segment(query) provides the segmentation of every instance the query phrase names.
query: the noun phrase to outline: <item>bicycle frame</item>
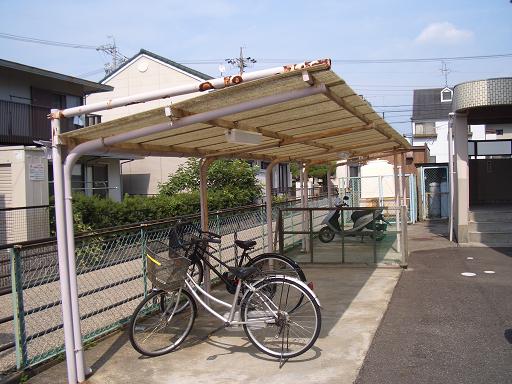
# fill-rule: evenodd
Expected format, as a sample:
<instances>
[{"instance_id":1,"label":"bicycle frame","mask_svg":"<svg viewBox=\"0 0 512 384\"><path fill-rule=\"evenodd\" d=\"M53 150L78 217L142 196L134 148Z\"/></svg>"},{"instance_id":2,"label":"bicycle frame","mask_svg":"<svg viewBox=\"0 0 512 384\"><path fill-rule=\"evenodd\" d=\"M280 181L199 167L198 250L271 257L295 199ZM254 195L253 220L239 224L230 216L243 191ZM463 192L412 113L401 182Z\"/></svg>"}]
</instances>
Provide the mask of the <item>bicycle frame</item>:
<instances>
[{"instance_id":1,"label":"bicycle frame","mask_svg":"<svg viewBox=\"0 0 512 384\"><path fill-rule=\"evenodd\" d=\"M261 323L262 319L252 319L249 321L242 321L234 320L236 312L237 302L240 294L241 286L244 285L251 291L256 291L256 289L250 284L244 281L239 280L233 300L232 304L219 299L207 292L198 285L188 273L185 283L189 291L197 302L198 302L211 314L227 325L225 326L241 325L253 323ZM199 295L197 292L198 290L202 296L205 296L213 301L230 309L230 311L227 319L208 305ZM266 300L263 300L263 302L271 312L273 316L276 316L276 311L268 305ZM266 298L269 302L273 302L270 299Z\"/></svg>"}]
</instances>

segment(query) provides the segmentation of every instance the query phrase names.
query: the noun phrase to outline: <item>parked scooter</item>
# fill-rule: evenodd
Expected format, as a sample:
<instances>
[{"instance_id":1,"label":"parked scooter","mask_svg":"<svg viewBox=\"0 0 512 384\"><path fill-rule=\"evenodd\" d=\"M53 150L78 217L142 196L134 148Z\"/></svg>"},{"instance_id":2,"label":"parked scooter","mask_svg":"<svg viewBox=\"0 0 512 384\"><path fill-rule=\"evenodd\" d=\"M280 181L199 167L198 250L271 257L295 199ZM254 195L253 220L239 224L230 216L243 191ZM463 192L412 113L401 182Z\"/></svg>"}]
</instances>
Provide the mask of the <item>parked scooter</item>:
<instances>
[{"instance_id":1,"label":"parked scooter","mask_svg":"<svg viewBox=\"0 0 512 384\"><path fill-rule=\"evenodd\" d=\"M381 240L386 236L385 232L389 223L389 222L385 220L382 214L382 209L372 210L356 210L351 215L351 219L353 222L353 227L350 229L342 231L340 224L340 217L341 207L348 207L349 196L344 196L342 203L335 206L337 209L332 211L326 216L322 222L325 226L320 229L319 234L319 240L325 243L328 243L333 240L336 234L347 236L356 236L361 235L361 243L363 240L365 235L369 235L372 239L374 236L377 241Z\"/></svg>"}]
</instances>

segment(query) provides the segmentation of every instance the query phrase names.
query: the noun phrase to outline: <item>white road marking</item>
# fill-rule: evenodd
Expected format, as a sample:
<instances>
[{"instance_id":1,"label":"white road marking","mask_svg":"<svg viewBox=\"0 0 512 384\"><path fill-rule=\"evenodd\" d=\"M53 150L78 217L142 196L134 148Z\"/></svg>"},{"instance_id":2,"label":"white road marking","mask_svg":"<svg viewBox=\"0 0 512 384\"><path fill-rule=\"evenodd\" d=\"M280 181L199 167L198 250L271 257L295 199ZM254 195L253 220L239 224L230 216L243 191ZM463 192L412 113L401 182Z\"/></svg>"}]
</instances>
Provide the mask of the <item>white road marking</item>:
<instances>
[{"instance_id":1,"label":"white road marking","mask_svg":"<svg viewBox=\"0 0 512 384\"><path fill-rule=\"evenodd\" d=\"M476 273L468 272L464 272L460 274L467 277L471 277L476 276Z\"/></svg>"}]
</instances>

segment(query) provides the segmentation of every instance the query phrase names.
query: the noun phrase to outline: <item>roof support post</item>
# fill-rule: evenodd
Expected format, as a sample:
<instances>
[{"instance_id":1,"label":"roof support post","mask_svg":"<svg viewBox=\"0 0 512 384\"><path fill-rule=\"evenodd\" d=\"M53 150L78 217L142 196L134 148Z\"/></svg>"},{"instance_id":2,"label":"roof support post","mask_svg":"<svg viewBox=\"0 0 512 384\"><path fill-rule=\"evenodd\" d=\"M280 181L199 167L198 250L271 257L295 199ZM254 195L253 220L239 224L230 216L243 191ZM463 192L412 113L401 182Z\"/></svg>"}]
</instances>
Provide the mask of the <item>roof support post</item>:
<instances>
[{"instance_id":1,"label":"roof support post","mask_svg":"<svg viewBox=\"0 0 512 384\"><path fill-rule=\"evenodd\" d=\"M456 226L455 230L457 242L466 244L469 240L468 230L469 222L469 171L468 150L467 115L462 113L455 113L453 130L454 138L454 158L456 171L455 190L454 196L456 200L454 204L455 208L455 216Z\"/></svg>"},{"instance_id":2,"label":"roof support post","mask_svg":"<svg viewBox=\"0 0 512 384\"><path fill-rule=\"evenodd\" d=\"M208 211L207 188L207 173L209 167L213 161L213 159L200 159L200 199L201 221L201 229L204 231L208 231L209 228L208 223ZM209 266L204 262L204 274L205 290L209 293L211 290L211 283L210 270ZM206 261L209 261L209 256L205 254Z\"/></svg>"},{"instance_id":3,"label":"roof support post","mask_svg":"<svg viewBox=\"0 0 512 384\"><path fill-rule=\"evenodd\" d=\"M400 153L401 159L401 169L402 173L401 173L403 180L402 178L401 184L402 194L401 192L402 198L402 204L403 206L407 206L407 197L406 188L405 175L405 167L406 163L405 156L405 152Z\"/></svg>"},{"instance_id":4,"label":"roof support post","mask_svg":"<svg viewBox=\"0 0 512 384\"><path fill-rule=\"evenodd\" d=\"M394 152L393 157L394 178L395 200L395 216L397 236L397 251L400 252L401 239L400 238L400 233L401 219L400 210L400 186L398 166L398 154Z\"/></svg>"},{"instance_id":5,"label":"roof support post","mask_svg":"<svg viewBox=\"0 0 512 384\"><path fill-rule=\"evenodd\" d=\"M267 250L270 254L274 251L273 242L273 231L272 222L273 224L272 215L272 193L273 169L275 165L279 163L279 160L273 160L267 167L265 174L266 182L266 194L265 198L266 202L266 208L267 230Z\"/></svg>"},{"instance_id":6,"label":"roof support post","mask_svg":"<svg viewBox=\"0 0 512 384\"><path fill-rule=\"evenodd\" d=\"M450 196L449 225L449 240L453 241L454 215L454 175L453 152L453 126L454 112L449 113L448 132L448 152L449 170L448 181L449 179Z\"/></svg>"},{"instance_id":7,"label":"roof support post","mask_svg":"<svg viewBox=\"0 0 512 384\"><path fill-rule=\"evenodd\" d=\"M332 194L331 175L331 168L328 164L327 169L327 188L328 206L331 207L332 207Z\"/></svg>"},{"instance_id":8,"label":"roof support post","mask_svg":"<svg viewBox=\"0 0 512 384\"><path fill-rule=\"evenodd\" d=\"M67 259L69 267L69 283L71 299L71 307L73 323L74 344L77 372L77 379L79 383L85 381L85 375L90 373L91 369L86 367L83 349L79 306L75 253L74 225L73 221L72 190L71 180L74 163L71 167L67 167L68 163L68 159L66 159L64 170L64 198L66 225Z\"/></svg>"},{"instance_id":9,"label":"roof support post","mask_svg":"<svg viewBox=\"0 0 512 384\"><path fill-rule=\"evenodd\" d=\"M302 218L303 222L302 227L303 232L307 231L309 219L308 214L306 210L308 206L308 177L309 165L301 164L301 184L302 182L301 189L301 199L303 211ZM309 238L304 232L302 241L302 251L305 252L309 249Z\"/></svg>"},{"instance_id":10,"label":"roof support post","mask_svg":"<svg viewBox=\"0 0 512 384\"><path fill-rule=\"evenodd\" d=\"M61 153L61 145L59 141L60 127L60 119L51 119L52 155L52 162L54 182L55 213L56 223L59 276L59 280L61 293L63 322L66 362L68 379L68 384L76 384L77 380L77 375L73 329L73 322L71 308L71 301L69 281L69 268L67 260L66 226L65 217L63 175L63 165ZM54 109L52 113L58 111Z\"/></svg>"}]
</instances>

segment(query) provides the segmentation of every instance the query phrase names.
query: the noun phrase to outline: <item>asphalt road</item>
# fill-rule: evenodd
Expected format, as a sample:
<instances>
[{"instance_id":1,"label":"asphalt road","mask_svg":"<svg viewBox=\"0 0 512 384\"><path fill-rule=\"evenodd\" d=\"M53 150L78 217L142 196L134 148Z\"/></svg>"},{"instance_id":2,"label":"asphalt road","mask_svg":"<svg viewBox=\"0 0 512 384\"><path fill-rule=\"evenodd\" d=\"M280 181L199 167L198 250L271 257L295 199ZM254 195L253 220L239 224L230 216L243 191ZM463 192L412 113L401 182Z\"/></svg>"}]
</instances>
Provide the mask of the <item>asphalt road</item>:
<instances>
[{"instance_id":1,"label":"asphalt road","mask_svg":"<svg viewBox=\"0 0 512 384\"><path fill-rule=\"evenodd\" d=\"M376 334L357 379L356 384L443 383L512 383L512 249L470 248L449 248L414 252L409 259L409 268L402 276L396 288L387 311ZM476 273L476 276L462 276L464 272Z\"/></svg>"}]
</instances>

